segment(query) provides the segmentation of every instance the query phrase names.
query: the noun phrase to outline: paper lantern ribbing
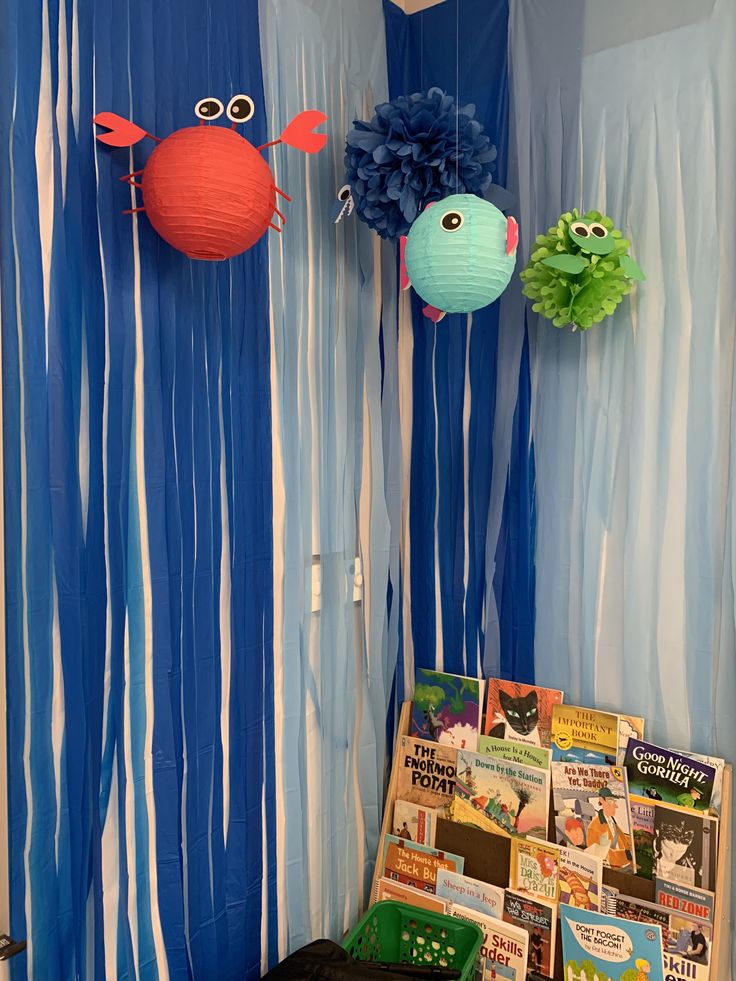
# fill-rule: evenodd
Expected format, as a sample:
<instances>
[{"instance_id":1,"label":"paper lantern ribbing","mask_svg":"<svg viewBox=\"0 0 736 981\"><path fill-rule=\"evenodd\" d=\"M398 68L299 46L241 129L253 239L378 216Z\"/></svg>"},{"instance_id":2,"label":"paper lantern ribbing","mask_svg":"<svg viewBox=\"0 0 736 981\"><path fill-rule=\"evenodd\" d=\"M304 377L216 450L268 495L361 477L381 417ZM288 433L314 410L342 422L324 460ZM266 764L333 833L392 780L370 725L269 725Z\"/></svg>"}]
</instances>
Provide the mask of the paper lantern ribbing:
<instances>
[{"instance_id":1,"label":"paper lantern ribbing","mask_svg":"<svg viewBox=\"0 0 736 981\"><path fill-rule=\"evenodd\" d=\"M173 247L192 258L218 261L235 256L250 248L269 227L280 233L281 229L273 220L275 215L285 224L285 217L276 205L276 194L291 200L276 184L269 166L259 152L281 142L310 154L324 148L328 136L312 131L328 117L312 109L298 114L277 139L256 148L234 130L237 124L252 119L255 103L246 95L236 95L229 102L226 113L232 125L228 128L204 125L223 114L223 104L213 96L200 100L194 108L201 125L179 129L162 140L114 113L98 113L92 120L110 131L96 135L99 141L115 147L131 146L148 136L158 142L144 168L120 178L143 192L144 206L131 209L126 214L144 210L157 233Z\"/></svg>"},{"instance_id":2,"label":"paper lantern ribbing","mask_svg":"<svg viewBox=\"0 0 736 981\"><path fill-rule=\"evenodd\" d=\"M436 322L449 312L471 312L487 305L499 297L508 284L515 266L518 229L514 217L506 218L501 211L488 201L471 194L458 194L429 205L413 224L408 235L401 240L402 264L402 290L412 286L427 305L424 309L425 315Z\"/></svg>"},{"instance_id":3,"label":"paper lantern ribbing","mask_svg":"<svg viewBox=\"0 0 736 981\"><path fill-rule=\"evenodd\" d=\"M557 328L569 324L583 331L613 313L625 295L631 291L634 280L642 281L646 278L640 267L628 254L630 244L615 227L613 220L597 211L589 211L581 216L575 209L562 215L556 225L551 227L546 235L538 235L528 264L519 276L524 283L523 293L534 301L532 309L553 322Z\"/></svg>"}]
</instances>

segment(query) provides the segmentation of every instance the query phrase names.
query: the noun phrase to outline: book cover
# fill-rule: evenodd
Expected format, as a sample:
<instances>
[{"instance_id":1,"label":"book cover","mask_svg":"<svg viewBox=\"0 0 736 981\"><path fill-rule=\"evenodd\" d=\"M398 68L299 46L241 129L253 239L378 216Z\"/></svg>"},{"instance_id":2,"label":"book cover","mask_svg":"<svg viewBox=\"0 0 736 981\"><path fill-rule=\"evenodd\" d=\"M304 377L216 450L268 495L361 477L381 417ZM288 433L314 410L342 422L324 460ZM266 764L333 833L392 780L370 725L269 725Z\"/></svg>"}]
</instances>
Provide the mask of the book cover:
<instances>
[{"instance_id":1,"label":"book cover","mask_svg":"<svg viewBox=\"0 0 736 981\"><path fill-rule=\"evenodd\" d=\"M657 878L655 882L655 904L668 909L673 913L685 917L690 916L713 922L714 915L714 906L715 896L714 892Z\"/></svg>"},{"instance_id":2,"label":"book cover","mask_svg":"<svg viewBox=\"0 0 736 981\"><path fill-rule=\"evenodd\" d=\"M482 680L444 673L428 669L420 668L416 671L412 713L411 735L457 748L465 748L475 752L480 731Z\"/></svg>"},{"instance_id":3,"label":"book cover","mask_svg":"<svg viewBox=\"0 0 736 981\"><path fill-rule=\"evenodd\" d=\"M399 748L397 784L397 798L407 802L417 804L427 808L435 808L450 804L453 799L455 783L457 751L450 747L402 735L399 739Z\"/></svg>"},{"instance_id":4,"label":"book cover","mask_svg":"<svg viewBox=\"0 0 736 981\"><path fill-rule=\"evenodd\" d=\"M458 823L471 825L506 836L534 836L546 839L549 805L549 772L542 770L459 750L454 796L450 818Z\"/></svg>"},{"instance_id":5,"label":"book cover","mask_svg":"<svg viewBox=\"0 0 736 981\"><path fill-rule=\"evenodd\" d=\"M511 762L515 762L548 770L551 762L551 750L547 747L535 746L531 744L500 739L483 735L479 737L478 752Z\"/></svg>"},{"instance_id":6,"label":"book cover","mask_svg":"<svg viewBox=\"0 0 736 981\"><path fill-rule=\"evenodd\" d=\"M553 761L592 763L615 765L617 760L619 736L619 715L581 707L564 705L554 705L552 712L552 727L551 744Z\"/></svg>"},{"instance_id":7,"label":"book cover","mask_svg":"<svg viewBox=\"0 0 736 981\"><path fill-rule=\"evenodd\" d=\"M438 873L436 884L436 895L442 898L469 908L488 916L498 919L502 918L504 889L461 874L447 870L443 870Z\"/></svg>"},{"instance_id":8,"label":"book cover","mask_svg":"<svg viewBox=\"0 0 736 981\"><path fill-rule=\"evenodd\" d=\"M579 908L597 911L601 911L603 883L602 885L603 865L602 860L598 857L575 848L561 847L560 851L559 866L559 902Z\"/></svg>"},{"instance_id":9,"label":"book cover","mask_svg":"<svg viewBox=\"0 0 736 981\"><path fill-rule=\"evenodd\" d=\"M632 825L632 830L637 867L637 874L645 878L652 879L653 875L654 856L653 852L654 830L654 805L631 800L630 805Z\"/></svg>"},{"instance_id":10,"label":"book cover","mask_svg":"<svg viewBox=\"0 0 736 981\"><path fill-rule=\"evenodd\" d=\"M640 740L644 739L645 720L639 717L620 714L619 719L618 744L617 757L617 765L623 766L629 738L632 738Z\"/></svg>"},{"instance_id":11,"label":"book cover","mask_svg":"<svg viewBox=\"0 0 736 981\"><path fill-rule=\"evenodd\" d=\"M473 923L482 929L485 936L478 956L475 975L476 981L525 981L527 968L528 937L525 931L503 921L488 916L472 908L453 903L451 916Z\"/></svg>"},{"instance_id":12,"label":"book cover","mask_svg":"<svg viewBox=\"0 0 736 981\"><path fill-rule=\"evenodd\" d=\"M436 880L438 872L442 869L463 872L464 857L400 839L392 835L385 835L380 873L382 877L434 894L436 890Z\"/></svg>"},{"instance_id":13,"label":"book cover","mask_svg":"<svg viewBox=\"0 0 736 981\"><path fill-rule=\"evenodd\" d=\"M528 968L549 977L553 974L557 925L557 906L546 901L506 890L504 901L504 921L525 930L529 938L529 947Z\"/></svg>"},{"instance_id":14,"label":"book cover","mask_svg":"<svg viewBox=\"0 0 736 981\"><path fill-rule=\"evenodd\" d=\"M448 909L448 903L445 899L399 882L382 877L377 880L373 902L388 900L405 903L432 912L446 914Z\"/></svg>"},{"instance_id":15,"label":"book cover","mask_svg":"<svg viewBox=\"0 0 736 981\"><path fill-rule=\"evenodd\" d=\"M562 906L560 912L563 953L564 977L570 981L579 981L596 978L600 981L664 981L661 928L653 924L633 922L600 913Z\"/></svg>"},{"instance_id":16,"label":"book cover","mask_svg":"<svg viewBox=\"0 0 736 981\"><path fill-rule=\"evenodd\" d=\"M397 799L394 804L393 823L393 833L396 837L433 847L436 827L436 811L432 808L427 808L420 805Z\"/></svg>"},{"instance_id":17,"label":"book cover","mask_svg":"<svg viewBox=\"0 0 736 981\"><path fill-rule=\"evenodd\" d=\"M684 885L692 885L702 889L711 890L715 889L718 828L718 819L690 810L670 808L659 802L654 808L653 870L655 877Z\"/></svg>"},{"instance_id":18,"label":"book cover","mask_svg":"<svg viewBox=\"0 0 736 981\"><path fill-rule=\"evenodd\" d=\"M549 843L532 838L516 838L511 840L509 885L513 890L555 903L558 899L559 877L559 849Z\"/></svg>"},{"instance_id":19,"label":"book cover","mask_svg":"<svg viewBox=\"0 0 736 981\"><path fill-rule=\"evenodd\" d=\"M616 766L576 763L553 762L551 768L556 835L558 844L583 850L600 858L605 866L620 871L634 871L635 860L625 771Z\"/></svg>"},{"instance_id":20,"label":"book cover","mask_svg":"<svg viewBox=\"0 0 736 981\"><path fill-rule=\"evenodd\" d=\"M630 795L645 802L662 801L676 807L707 813L710 805L716 773L715 768L693 758L659 746L631 738L628 742L625 759Z\"/></svg>"},{"instance_id":21,"label":"book cover","mask_svg":"<svg viewBox=\"0 0 736 981\"><path fill-rule=\"evenodd\" d=\"M484 734L495 738L540 746L550 747L552 711L554 705L562 703L564 695L561 691L499 679L487 679Z\"/></svg>"},{"instance_id":22,"label":"book cover","mask_svg":"<svg viewBox=\"0 0 736 981\"><path fill-rule=\"evenodd\" d=\"M678 751L680 755L689 757L713 767L716 772L711 799L710 810L716 815L720 815L723 778L725 764L725 760L721 758L693 752L689 751Z\"/></svg>"}]
</instances>

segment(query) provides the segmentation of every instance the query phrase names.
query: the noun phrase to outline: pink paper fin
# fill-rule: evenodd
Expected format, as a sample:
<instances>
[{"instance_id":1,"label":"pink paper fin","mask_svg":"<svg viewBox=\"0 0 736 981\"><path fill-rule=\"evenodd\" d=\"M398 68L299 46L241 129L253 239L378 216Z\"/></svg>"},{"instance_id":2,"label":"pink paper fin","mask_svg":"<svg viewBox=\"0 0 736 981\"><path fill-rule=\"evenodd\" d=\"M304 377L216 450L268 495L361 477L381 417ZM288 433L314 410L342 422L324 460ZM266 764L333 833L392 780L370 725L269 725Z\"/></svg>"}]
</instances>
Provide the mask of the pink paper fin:
<instances>
[{"instance_id":1,"label":"pink paper fin","mask_svg":"<svg viewBox=\"0 0 736 981\"><path fill-rule=\"evenodd\" d=\"M407 236L400 236L400 289L403 291L409 288L411 285L405 263L405 251L407 239Z\"/></svg>"},{"instance_id":2,"label":"pink paper fin","mask_svg":"<svg viewBox=\"0 0 736 981\"><path fill-rule=\"evenodd\" d=\"M327 141L327 135L323 133L317 133L313 132L316 126L327 121L327 116L319 110L305 110L297 115L285 128L280 137L281 142L307 153L314 153L322 150Z\"/></svg>"},{"instance_id":3,"label":"pink paper fin","mask_svg":"<svg viewBox=\"0 0 736 981\"><path fill-rule=\"evenodd\" d=\"M426 317L435 323L439 322L446 315L445 312L429 304L423 308L423 312Z\"/></svg>"},{"instance_id":4,"label":"pink paper fin","mask_svg":"<svg viewBox=\"0 0 736 981\"><path fill-rule=\"evenodd\" d=\"M510 255L515 252L518 242L519 234L517 220L511 216L507 216L506 254Z\"/></svg>"},{"instance_id":5,"label":"pink paper fin","mask_svg":"<svg viewBox=\"0 0 736 981\"><path fill-rule=\"evenodd\" d=\"M112 112L100 112L93 117L93 123L104 127L111 131L96 134L97 141L116 147L132 146L149 135L145 130L128 120Z\"/></svg>"}]
</instances>

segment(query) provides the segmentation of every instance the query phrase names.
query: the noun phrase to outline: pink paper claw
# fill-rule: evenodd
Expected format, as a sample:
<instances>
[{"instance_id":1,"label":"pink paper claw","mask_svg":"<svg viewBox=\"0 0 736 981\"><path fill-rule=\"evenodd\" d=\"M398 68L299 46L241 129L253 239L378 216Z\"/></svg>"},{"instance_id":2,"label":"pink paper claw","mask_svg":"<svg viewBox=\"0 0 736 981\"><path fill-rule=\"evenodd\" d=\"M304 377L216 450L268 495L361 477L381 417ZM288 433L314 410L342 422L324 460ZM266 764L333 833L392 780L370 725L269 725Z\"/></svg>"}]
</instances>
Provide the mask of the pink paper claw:
<instances>
[{"instance_id":1,"label":"pink paper claw","mask_svg":"<svg viewBox=\"0 0 736 981\"><path fill-rule=\"evenodd\" d=\"M517 220L511 216L507 216L506 252L508 256L515 252L518 243L519 233Z\"/></svg>"},{"instance_id":2,"label":"pink paper claw","mask_svg":"<svg viewBox=\"0 0 736 981\"><path fill-rule=\"evenodd\" d=\"M96 137L98 141L114 147L124 147L131 146L150 135L145 130L128 120L112 112L100 112L93 117L93 123L106 128L110 132L97 133Z\"/></svg>"},{"instance_id":3,"label":"pink paper claw","mask_svg":"<svg viewBox=\"0 0 736 981\"><path fill-rule=\"evenodd\" d=\"M319 110L306 110L301 112L286 126L280 137L280 141L295 148L307 153L314 153L322 150L327 141L327 135L323 133L317 133L313 132L316 127L322 123L326 122L328 117Z\"/></svg>"}]
</instances>

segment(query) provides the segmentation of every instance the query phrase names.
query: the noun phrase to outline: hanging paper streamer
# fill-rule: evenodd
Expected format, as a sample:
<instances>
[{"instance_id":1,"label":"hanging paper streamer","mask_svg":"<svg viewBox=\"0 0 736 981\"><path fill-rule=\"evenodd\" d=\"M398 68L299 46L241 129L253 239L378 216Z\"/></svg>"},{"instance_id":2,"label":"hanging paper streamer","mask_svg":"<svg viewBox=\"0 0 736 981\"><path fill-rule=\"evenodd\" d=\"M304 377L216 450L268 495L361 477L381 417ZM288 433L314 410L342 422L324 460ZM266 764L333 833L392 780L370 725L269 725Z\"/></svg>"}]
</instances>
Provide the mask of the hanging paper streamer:
<instances>
[{"instance_id":1,"label":"hanging paper streamer","mask_svg":"<svg viewBox=\"0 0 736 981\"><path fill-rule=\"evenodd\" d=\"M515 266L519 227L513 217L507 218L490 202L471 194L458 194L444 198L438 206L430 204L412 225L408 235L401 240L401 288L406 289L412 286L427 305L424 309L425 315L437 323L447 312L472 312L496 300L507 286Z\"/></svg>"},{"instance_id":2,"label":"hanging paper streamer","mask_svg":"<svg viewBox=\"0 0 736 981\"><path fill-rule=\"evenodd\" d=\"M355 120L353 129L347 134L345 159L346 176L358 216L382 237L395 241L407 234L411 225L428 204L455 193L484 194L491 184L496 151L482 125L475 118L475 105L459 106L452 97L435 87L426 92L400 97L376 107L374 116L368 121Z\"/></svg>"},{"instance_id":3,"label":"hanging paper streamer","mask_svg":"<svg viewBox=\"0 0 736 981\"><path fill-rule=\"evenodd\" d=\"M125 213L145 212L158 234L176 249L195 259L222 260L239 254L250 248L269 227L278 232L282 229L274 220L287 221L275 202L277 194L290 202L289 196L275 185L273 174L259 152L281 142L308 153L319 152L324 146L328 136L312 131L328 118L320 111L310 110L298 114L287 126L278 139L257 148L236 132L236 126L251 119L256 108L250 96L240 94L233 97L226 108L231 127L206 126L226 111L218 98L208 97L196 103L195 113L200 120L200 126L181 128L162 140L112 112L98 113L92 121L110 131L96 135L99 141L115 147L131 146L146 137L156 140L157 145L144 168L121 178L142 191L144 204Z\"/></svg>"},{"instance_id":4,"label":"hanging paper streamer","mask_svg":"<svg viewBox=\"0 0 736 981\"><path fill-rule=\"evenodd\" d=\"M549 229L547 234L538 236L529 262L520 275L524 283L523 294L535 301L531 309L551 320L558 328L572 323L574 329L585 330L612 313L625 295L631 291L634 280L642 281L646 278L639 266L628 254L630 244L615 227L611 219L597 211L590 211L581 216L575 209L562 215L557 224Z\"/></svg>"}]
</instances>

